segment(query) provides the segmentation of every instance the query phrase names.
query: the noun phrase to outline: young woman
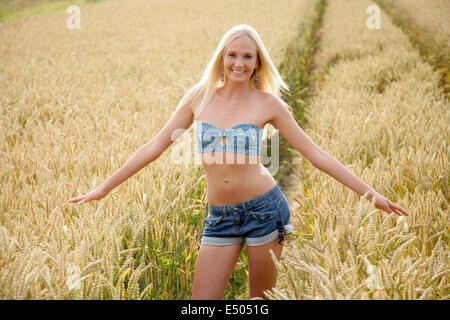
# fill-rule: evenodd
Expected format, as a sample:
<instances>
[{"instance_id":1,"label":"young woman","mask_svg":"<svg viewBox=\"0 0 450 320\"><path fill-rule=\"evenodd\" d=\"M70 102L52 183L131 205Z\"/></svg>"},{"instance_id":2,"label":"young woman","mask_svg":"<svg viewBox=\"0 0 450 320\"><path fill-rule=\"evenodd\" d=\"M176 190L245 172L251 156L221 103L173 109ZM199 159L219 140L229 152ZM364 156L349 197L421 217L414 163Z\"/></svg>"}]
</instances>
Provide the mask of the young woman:
<instances>
[{"instance_id":1,"label":"young woman","mask_svg":"<svg viewBox=\"0 0 450 320\"><path fill-rule=\"evenodd\" d=\"M388 200L355 176L339 162L322 150L307 136L294 119L287 104L280 99L280 89L289 90L271 60L257 32L249 25L238 25L229 30L222 38L200 81L190 89L180 101L170 120L152 140L137 151L129 161L95 190L85 195L68 200L73 203L82 203L103 198L114 188L160 156L177 138L177 129L188 129L196 120L196 134L199 150L206 173L207 194L209 214L205 221L205 226L198 255L192 294L192 299L222 299L231 274L245 242L247 251L249 267L249 298L258 297L265 298L264 291L273 288L276 282L277 271L270 255L270 249L280 260L285 235L291 232L289 204L282 190L265 167L260 162L261 136L266 123L273 125L285 139L317 168L325 172L361 196L368 192L369 201L375 196L377 208L399 215L409 215L404 209Z\"/></svg>"}]
</instances>

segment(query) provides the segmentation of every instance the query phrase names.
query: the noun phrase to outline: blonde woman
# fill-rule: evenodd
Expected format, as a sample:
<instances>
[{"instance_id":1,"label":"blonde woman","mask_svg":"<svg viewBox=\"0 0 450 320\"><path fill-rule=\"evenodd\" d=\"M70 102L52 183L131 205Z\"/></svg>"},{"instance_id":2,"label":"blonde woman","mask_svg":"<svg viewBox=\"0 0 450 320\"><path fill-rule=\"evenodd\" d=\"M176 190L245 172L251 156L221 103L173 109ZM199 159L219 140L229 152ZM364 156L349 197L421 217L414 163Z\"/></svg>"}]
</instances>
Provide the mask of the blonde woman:
<instances>
[{"instance_id":1,"label":"blonde woman","mask_svg":"<svg viewBox=\"0 0 450 320\"><path fill-rule=\"evenodd\" d=\"M192 299L222 299L231 274L245 243L247 251L249 268L249 298L258 297L266 298L263 292L275 287L277 271L269 253L271 249L280 260L286 234L292 233L289 204L281 188L268 171L260 162L262 132L266 124L270 124L297 150L317 168L325 172L361 196L368 192L369 201L375 196L377 208L399 215L408 215L404 209L388 200L359 179L334 158L322 150L307 136L294 119L287 104L280 99L280 90L290 90L281 78L257 32L249 25L237 25L228 31L221 40L200 81L190 89L180 101L170 120L152 140L137 151L128 162L95 190L83 196L68 201L75 203L83 203L105 197L110 191L160 156L177 138L178 129L188 129L195 121L198 148L206 174L208 212L196 264L192 295Z\"/></svg>"}]
</instances>

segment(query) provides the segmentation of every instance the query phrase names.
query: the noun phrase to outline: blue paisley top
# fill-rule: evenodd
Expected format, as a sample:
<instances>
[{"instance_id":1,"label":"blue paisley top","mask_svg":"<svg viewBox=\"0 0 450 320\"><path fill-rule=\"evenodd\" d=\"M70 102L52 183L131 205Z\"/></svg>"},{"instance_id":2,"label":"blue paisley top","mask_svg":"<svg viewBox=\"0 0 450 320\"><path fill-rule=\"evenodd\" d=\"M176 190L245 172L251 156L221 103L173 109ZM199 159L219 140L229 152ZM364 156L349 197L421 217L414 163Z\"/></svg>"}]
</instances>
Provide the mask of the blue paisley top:
<instances>
[{"instance_id":1,"label":"blue paisley top","mask_svg":"<svg viewBox=\"0 0 450 320\"><path fill-rule=\"evenodd\" d=\"M247 123L236 125L229 129L219 129L212 125L206 122L197 122L196 135L198 146L198 151L201 153L218 151L216 152L230 152L248 155L260 155L262 136L262 129L255 125ZM226 137L226 142L225 138L220 145L219 143L222 137Z\"/></svg>"}]
</instances>

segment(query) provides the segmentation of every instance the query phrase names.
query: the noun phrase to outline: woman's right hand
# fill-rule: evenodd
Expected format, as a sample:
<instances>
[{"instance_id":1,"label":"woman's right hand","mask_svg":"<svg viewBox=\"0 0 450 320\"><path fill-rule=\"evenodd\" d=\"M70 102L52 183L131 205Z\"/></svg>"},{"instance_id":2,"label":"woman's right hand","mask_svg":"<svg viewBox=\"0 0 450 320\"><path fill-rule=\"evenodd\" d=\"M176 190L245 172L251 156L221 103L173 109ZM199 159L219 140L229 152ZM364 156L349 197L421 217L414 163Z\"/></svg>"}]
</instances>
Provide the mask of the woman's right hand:
<instances>
[{"instance_id":1,"label":"woman's right hand","mask_svg":"<svg viewBox=\"0 0 450 320\"><path fill-rule=\"evenodd\" d=\"M100 188L98 188L85 195L70 199L68 202L74 203L78 203L80 205L86 202L88 202L94 200L99 200L103 198L110 193Z\"/></svg>"}]
</instances>

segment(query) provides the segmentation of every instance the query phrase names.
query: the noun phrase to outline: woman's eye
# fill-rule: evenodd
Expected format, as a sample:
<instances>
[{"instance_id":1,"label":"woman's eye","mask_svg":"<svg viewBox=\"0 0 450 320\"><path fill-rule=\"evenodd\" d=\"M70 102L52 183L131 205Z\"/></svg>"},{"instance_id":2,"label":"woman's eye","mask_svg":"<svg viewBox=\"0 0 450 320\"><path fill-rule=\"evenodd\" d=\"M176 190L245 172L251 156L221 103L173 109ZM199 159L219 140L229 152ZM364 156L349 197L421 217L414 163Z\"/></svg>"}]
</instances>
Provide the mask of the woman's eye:
<instances>
[{"instance_id":1,"label":"woman's eye","mask_svg":"<svg viewBox=\"0 0 450 320\"><path fill-rule=\"evenodd\" d=\"M252 57L250 56L246 55L248 56L245 56L245 57L250 59ZM235 54L229 54L229 56L235 56Z\"/></svg>"}]
</instances>

